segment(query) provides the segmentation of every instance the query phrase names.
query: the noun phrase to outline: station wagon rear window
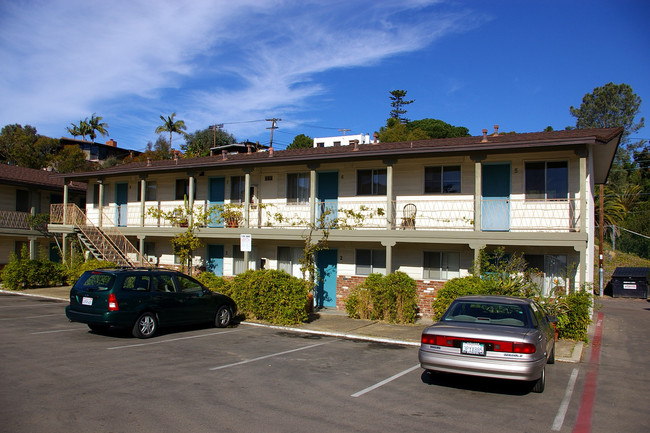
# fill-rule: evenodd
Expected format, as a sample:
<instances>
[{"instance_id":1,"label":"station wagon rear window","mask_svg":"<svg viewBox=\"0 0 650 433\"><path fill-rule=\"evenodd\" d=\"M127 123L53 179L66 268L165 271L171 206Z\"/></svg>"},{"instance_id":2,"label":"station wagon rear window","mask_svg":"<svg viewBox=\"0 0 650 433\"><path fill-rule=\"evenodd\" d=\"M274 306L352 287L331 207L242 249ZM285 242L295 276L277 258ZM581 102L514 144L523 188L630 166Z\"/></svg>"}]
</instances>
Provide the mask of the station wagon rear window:
<instances>
[{"instance_id":1,"label":"station wagon rear window","mask_svg":"<svg viewBox=\"0 0 650 433\"><path fill-rule=\"evenodd\" d=\"M485 303L469 301L465 302L457 302L449 309L443 317L441 321L448 322L462 322L519 327L529 327L529 322L528 315L525 310L527 307L520 305L491 303Z\"/></svg>"},{"instance_id":2,"label":"station wagon rear window","mask_svg":"<svg viewBox=\"0 0 650 433\"><path fill-rule=\"evenodd\" d=\"M75 284L74 288L89 291L105 291L112 287L116 276L110 274L94 271L86 271Z\"/></svg>"}]
</instances>

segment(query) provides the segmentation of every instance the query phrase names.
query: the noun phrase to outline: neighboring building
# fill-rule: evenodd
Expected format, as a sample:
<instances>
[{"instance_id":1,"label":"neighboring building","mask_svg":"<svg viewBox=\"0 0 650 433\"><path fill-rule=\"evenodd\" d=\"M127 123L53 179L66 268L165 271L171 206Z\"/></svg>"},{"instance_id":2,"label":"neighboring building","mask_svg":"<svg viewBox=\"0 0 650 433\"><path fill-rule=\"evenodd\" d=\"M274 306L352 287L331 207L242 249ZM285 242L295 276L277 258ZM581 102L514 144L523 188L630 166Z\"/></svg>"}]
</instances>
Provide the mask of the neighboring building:
<instances>
[{"instance_id":1,"label":"neighboring building","mask_svg":"<svg viewBox=\"0 0 650 433\"><path fill-rule=\"evenodd\" d=\"M300 277L299 262L309 224L319 222L319 216L346 218L352 229L331 230L328 250L318 252L318 267L323 278L315 298L320 306L342 308L351 288L373 273L405 272L417 281L421 313L428 316L435 291L451 278L467 275L480 251L504 247L507 253L523 252L530 264L542 271L541 281L547 290L555 286L575 287L593 281L594 243L594 186L605 182L623 130L612 128L497 135L441 139L394 143L360 144L266 152L215 155L210 157L127 164L86 173L65 174L65 179L88 182L86 209L87 219L107 232L119 229L139 250L145 258L156 265L173 266L177 261L169 239L186 229L149 216L148 208L170 210L184 203L185 196L191 206L205 209L215 205L230 204L241 209L243 216L236 228L217 220L197 232L205 246L195 251L194 264L220 275L233 276L249 268L281 269ZM252 236L252 252L241 252L240 237L244 233ZM50 229L72 234L74 226L59 219ZM53 214L62 215L61 205L55 205ZM138 260L135 254L129 253L132 262Z\"/></svg>"},{"instance_id":2,"label":"neighboring building","mask_svg":"<svg viewBox=\"0 0 650 433\"><path fill-rule=\"evenodd\" d=\"M62 137L60 140L62 146L71 145L77 145L86 155L86 160L99 163L103 162L109 158L112 157L122 160L127 157L134 157L140 155L142 152L117 147L117 142L112 139L108 140L105 144L98 143L90 141L81 140Z\"/></svg>"},{"instance_id":3,"label":"neighboring building","mask_svg":"<svg viewBox=\"0 0 650 433\"><path fill-rule=\"evenodd\" d=\"M318 137L313 139L313 147L326 147L345 146L354 145L355 141L358 144L371 144L371 138L369 134L357 134L355 135L348 135L328 137ZM377 143L377 139L378 138L374 137L374 142Z\"/></svg>"},{"instance_id":4,"label":"neighboring building","mask_svg":"<svg viewBox=\"0 0 650 433\"><path fill-rule=\"evenodd\" d=\"M258 141L255 143L248 141L240 143L235 143L217 146L210 149L210 155L220 155L224 152L229 154L234 153L249 153L267 150L269 149L269 146L264 145L260 145Z\"/></svg>"},{"instance_id":5,"label":"neighboring building","mask_svg":"<svg viewBox=\"0 0 650 433\"><path fill-rule=\"evenodd\" d=\"M0 268L7 264L12 251L19 255L24 245L28 247L32 258L37 258L40 250L45 249L52 260L60 260L55 239L46 237L41 231L32 228L29 215L48 214L52 204L63 203L64 199L63 194L64 179L49 171L32 169L4 164L0 164ZM77 204L81 206L85 205L86 183L74 183L69 189L68 202Z\"/></svg>"}]
</instances>

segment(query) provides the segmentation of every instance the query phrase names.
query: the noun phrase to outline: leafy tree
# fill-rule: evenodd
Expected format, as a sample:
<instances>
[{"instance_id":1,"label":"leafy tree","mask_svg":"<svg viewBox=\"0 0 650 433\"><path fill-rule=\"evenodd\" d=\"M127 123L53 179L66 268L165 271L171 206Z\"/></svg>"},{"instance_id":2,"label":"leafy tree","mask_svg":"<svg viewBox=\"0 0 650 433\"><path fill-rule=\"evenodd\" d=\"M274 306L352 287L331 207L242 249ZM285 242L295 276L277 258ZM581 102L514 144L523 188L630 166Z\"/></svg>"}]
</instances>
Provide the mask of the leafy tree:
<instances>
[{"instance_id":1,"label":"leafy tree","mask_svg":"<svg viewBox=\"0 0 650 433\"><path fill-rule=\"evenodd\" d=\"M61 173L66 173L88 171L94 169L93 164L86 160L86 154L76 145L66 145L57 155L53 157L52 162L53 165L56 170Z\"/></svg>"},{"instance_id":2,"label":"leafy tree","mask_svg":"<svg viewBox=\"0 0 650 433\"><path fill-rule=\"evenodd\" d=\"M22 126L18 124L13 124L4 126L0 134L0 160L16 165L29 168L40 169L46 167L59 148L60 146L60 140L47 137L37 134L37 129L29 125Z\"/></svg>"},{"instance_id":3,"label":"leafy tree","mask_svg":"<svg viewBox=\"0 0 650 433\"><path fill-rule=\"evenodd\" d=\"M620 191L624 189L627 182L627 174L632 168L631 159L634 153L644 146L644 140L633 142L629 140L630 135L644 126L644 118L636 121L642 99L636 95L631 87L625 83L615 84L610 82L603 86L595 88L593 92L585 95L580 108L570 107L570 114L576 118L576 128L580 129L585 128L624 127L621 142L613 163L609 183Z\"/></svg>"},{"instance_id":4,"label":"leafy tree","mask_svg":"<svg viewBox=\"0 0 650 433\"><path fill-rule=\"evenodd\" d=\"M310 137L304 134L300 134L296 136L295 135L293 142L286 148L288 149L311 148L313 147L313 139Z\"/></svg>"},{"instance_id":5,"label":"leafy tree","mask_svg":"<svg viewBox=\"0 0 650 433\"><path fill-rule=\"evenodd\" d=\"M419 129L425 132L431 139L440 138L463 137L469 136L469 129L465 127L460 127L451 125L439 119L425 118L426 119L417 120L407 123L406 126L408 131Z\"/></svg>"},{"instance_id":6,"label":"leafy tree","mask_svg":"<svg viewBox=\"0 0 650 433\"><path fill-rule=\"evenodd\" d=\"M439 138L462 137L469 136L469 129L464 127L459 127L451 125L441 120L428 118L405 123L400 123L396 118L388 118L386 126L381 128L379 132L379 140L382 142L412 141Z\"/></svg>"},{"instance_id":7,"label":"leafy tree","mask_svg":"<svg viewBox=\"0 0 650 433\"><path fill-rule=\"evenodd\" d=\"M185 144L180 146L186 157L196 157L209 156L212 147L235 143L236 141L235 137L226 131L218 128L208 128L201 130L197 130L193 133L185 134Z\"/></svg>"},{"instance_id":8,"label":"leafy tree","mask_svg":"<svg viewBox=\"0 0 650 433\"><path fill-rule=\"evenodd\" d=\"M161 115L160 118L164 123L155 129L155 133L159 134L163 132L169 132L170 139L169 142L171 148L172 142L172 133L176 133L178 134L185 135L186 126L184 120L174 120L176 114L175 112L166 118Z\"/></svg>"},{"instance_id":9,"label":"leafy tree","mask_svg":"<svg viewBox=\"0 0 650 433\"><path fill-rule=\"evenodd\" d=\"M408 119L402 116L407 113L403 107L410 104L414 102L414 100L405 100L407 92L406 90L394 90L389 92L390 93L391 107L394 107L390 112L390 117L398 120L399 122L404 123L408 122Z\"/></svg>"},{"instance_id":10,"label":"leafy tree","mask_svg":"<svg viewBox=\"0 0 650 433\"><path fill-rule=\"evenodd\" d=\"M96 137L96 131L103 137L109 135L107 131L108 127L108 123L102 122L103 118L100 116L96 116L95 112L87 122L89 129L89 135L92 142Z\"/></svg>"}]
</instances>

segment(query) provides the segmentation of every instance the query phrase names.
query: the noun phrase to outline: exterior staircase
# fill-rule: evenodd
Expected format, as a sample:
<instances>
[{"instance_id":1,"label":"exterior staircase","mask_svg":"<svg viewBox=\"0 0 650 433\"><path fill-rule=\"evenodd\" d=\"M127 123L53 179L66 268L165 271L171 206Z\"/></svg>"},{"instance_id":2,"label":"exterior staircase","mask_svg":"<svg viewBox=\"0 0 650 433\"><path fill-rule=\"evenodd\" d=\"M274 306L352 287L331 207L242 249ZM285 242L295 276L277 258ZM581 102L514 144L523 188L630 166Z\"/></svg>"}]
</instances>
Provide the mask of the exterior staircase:
<instances>
[{"instance_id":1,"label":"exterior staircase","mask_svg":"<svg viewBox=\"0 0 650 433\"><path fill-rule=\"evenodd\" d=\"M122 267L152 266L116 227L111 227L112 223L105 215L103 217L108 226L102 229L94 225L80 208L73 204L65 205L52 205L51 216L51 223L72 225L75 233L81 242L91 253L95 258L113 262Z\"/></svg>"}]
</instances>

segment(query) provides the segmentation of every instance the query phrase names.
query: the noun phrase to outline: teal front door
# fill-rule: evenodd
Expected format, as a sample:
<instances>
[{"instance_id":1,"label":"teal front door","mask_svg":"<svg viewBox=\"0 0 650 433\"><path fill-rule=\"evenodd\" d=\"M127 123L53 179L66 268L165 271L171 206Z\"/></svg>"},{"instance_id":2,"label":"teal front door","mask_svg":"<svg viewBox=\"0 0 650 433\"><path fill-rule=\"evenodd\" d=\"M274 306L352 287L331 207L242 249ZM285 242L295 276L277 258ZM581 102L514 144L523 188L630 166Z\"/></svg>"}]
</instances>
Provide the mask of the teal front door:
<instances>
[{"instance_id":1,"label":"teal front door","mask_svg":"<svg viewBox=\"0 0 650 433\"><path fill-rule=\"evenodd\" d=\"M317 175L317 204L318 206L316 215L317 221L324 217L324 221L331 221L337 219L338 197L338 172L319 172Z\"/></svg>"},{"instance_id":2,"label":"teal front door","mask_svg":"<svg viewBox=\"0 0 650 433\"><path fill-rule=\"evenodd\" d=\"M209 198L209 207L213 209L208 227L224 227L224 222L220 219L221 209L224 203L225 193L225 177L215 177L213 178L209 178L209 192L208 190Z\"/></svg>"},{"instance_id":3,"label":"teal front door","mask_svg":"<svg viewBox=\"0 0 650 433\"><path fill-rule=\"evenodd\" d=\"M116 191L115 198L116 208L115 223L119 226L126 226L128 214L127 210L128 204L128 183L116 183Z\"/></svg>"},{"instance_id":4,"label":"teal front door","mask_svg":"<svg viewBox=\"0 0 650 433\"><path fill-rule=\"evenodd\" d=\"M224 245L208 244L207 247L206 270L209 272L211 272L217 276L223 276L223 267Z\"/></svg>"},{"instance_id":5,"label":"teal front door","mask_svg":"<svg viewBox=\"0 0 650 433\"><path fill-rule=\"evenodd\" d=\"M487 231L509 231L510 227L510 163L503 163L501 164L486 164L482 166L482 189L481 212L482 230Z\"/></svg>"},{"instance_id":6,"label":"teal front door","mask_svg":"<svg viewBox=\"0 0 650 433\"><path fill-rule=\"evenodd\" d=\"M336 249L323 250L318 251L316 257L316 262L318 273L318 280L316 298L316 307L336 307L337 285L337 256L338 254Z\"/></svg>"}]
</instances>

